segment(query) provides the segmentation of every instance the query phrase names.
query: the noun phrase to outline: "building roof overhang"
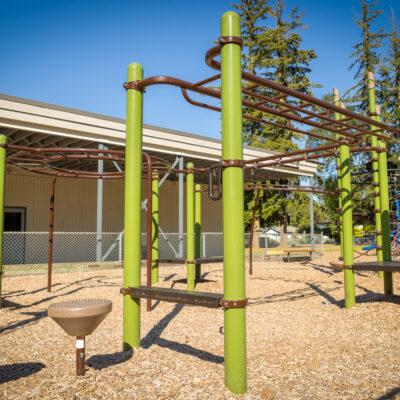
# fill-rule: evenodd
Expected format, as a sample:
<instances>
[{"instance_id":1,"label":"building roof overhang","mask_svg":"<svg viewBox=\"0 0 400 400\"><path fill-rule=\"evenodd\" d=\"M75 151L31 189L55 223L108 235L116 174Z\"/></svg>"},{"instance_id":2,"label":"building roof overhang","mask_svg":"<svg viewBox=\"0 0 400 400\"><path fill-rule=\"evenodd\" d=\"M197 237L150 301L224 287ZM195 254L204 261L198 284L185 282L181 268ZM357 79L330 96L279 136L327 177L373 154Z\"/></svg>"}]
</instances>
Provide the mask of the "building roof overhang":
<instances>
[{"instance_id":1,"label":"building roof overhang","mask_svg":"<svg viewBox=\"0 0 400 400\"><path fill-rule=\"evenodd\" d=\"M94 147L103 142L109 149L125 147L125 121L121 119L16 97L0 94L0 133L6 134L9 138L10 143L40 147L56 146L61 147ZM221 156L222 144L220 140L145 124L143 131L143 150L166 158L171 161L177 156L182 156L188 160L193 160L197 166L207 166L219 161ZM272 178L277 178L301 176L313 176L317 169L317 162L302 161L297 163L287 164L266 169L265 173ZM277 152L248 146L244 146L243 155L246 160L258 157L264 157Z\"/></svg>"}]
</instances>

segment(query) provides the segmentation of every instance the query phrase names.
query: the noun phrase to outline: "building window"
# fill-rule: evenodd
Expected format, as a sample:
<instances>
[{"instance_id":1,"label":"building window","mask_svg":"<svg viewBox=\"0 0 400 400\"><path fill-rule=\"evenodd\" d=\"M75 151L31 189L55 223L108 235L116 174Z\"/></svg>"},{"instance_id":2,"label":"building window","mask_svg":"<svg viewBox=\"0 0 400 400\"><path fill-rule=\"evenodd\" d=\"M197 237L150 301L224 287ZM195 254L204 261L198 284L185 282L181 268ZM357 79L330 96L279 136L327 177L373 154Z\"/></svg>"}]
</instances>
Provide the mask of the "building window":
<instances>
[{"instance_id":1,"label":"building window","mask_svg":"<svg viewBox=\"0 0 400 400\"><path fill-rule=\"evenodd\" d=\"M8 231L19 232L25 231L26 211L26 207L5 207L4 224L4 231Z\"/></svg>"}]
</instances>

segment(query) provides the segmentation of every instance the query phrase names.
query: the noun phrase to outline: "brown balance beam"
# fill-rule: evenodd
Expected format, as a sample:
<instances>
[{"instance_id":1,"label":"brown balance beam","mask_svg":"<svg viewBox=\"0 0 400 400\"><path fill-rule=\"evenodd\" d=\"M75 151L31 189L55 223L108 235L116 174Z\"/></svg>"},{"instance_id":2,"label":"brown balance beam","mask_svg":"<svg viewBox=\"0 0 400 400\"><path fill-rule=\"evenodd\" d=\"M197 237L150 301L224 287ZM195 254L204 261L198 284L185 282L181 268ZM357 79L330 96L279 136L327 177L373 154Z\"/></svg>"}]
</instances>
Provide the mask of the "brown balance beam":
<instances>
[{"instance_id":1,"label":"brown balance beam","mask_svg":"<svg viewBox=\"0 0 400 400\"><path fill-rule=\"evenodd\" d=\"M330 264L334 269L341 270L348 268L352 269L356 271L369 271L376 272L380 271L389 272L400 272L400 262L394 261L382 261L380 262L376 261L371 262L364 262L356 263L351 267L345 267L343 263L331 262Z\"/></svg>"},{"instance_id":2,"label":"brown balance beam","mask_svg":"<svg viewBox=\"0 0 400 400\"><path fill-rule=\"evenodd\" d=\"M223 257L210 257L208 258L197 258L193 261L196 263L204 264L211 263L219 263L223 262ZM157 260L159 264L186 264L187 260L183 259L159 259Z\"/></svg>"},{"instance_id":3,"label":"brown balance beam","mask_svg":"<svg viewBox=\"0 0 400 400\"><path fill-rule=\"evenodd\" d=\"M142 286L138 288L131 287L126 289L121 289L121 294L128 294L133 298L143 298L176 303L186 304L211 308L220 308L222 303L223 298L222 294L203 292L189 292L185 290L181 290L165 288Z\"/></svg>"}]
</instances>

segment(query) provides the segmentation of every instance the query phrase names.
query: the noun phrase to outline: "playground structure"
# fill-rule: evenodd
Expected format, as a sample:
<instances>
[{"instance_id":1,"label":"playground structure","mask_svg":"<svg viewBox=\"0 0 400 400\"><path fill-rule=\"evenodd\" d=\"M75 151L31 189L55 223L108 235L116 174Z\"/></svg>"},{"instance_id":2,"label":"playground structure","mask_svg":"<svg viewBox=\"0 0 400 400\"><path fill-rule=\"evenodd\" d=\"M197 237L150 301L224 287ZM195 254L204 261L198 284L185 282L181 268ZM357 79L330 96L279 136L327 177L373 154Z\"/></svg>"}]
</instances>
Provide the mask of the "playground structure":
<instances>
[{"instance_id":1,"label":"playground structure","mask_svg":"<svg viewBox=\"0 0 400 400\"><path fill-rule=\"evenodd\" d=\"M125 178L125 249L123 293L123 332L124 350L140 346L141 297L147 300L147 310L151 310L151 299L220 309L224 310L225 385L234 393L245 393L247 386L245 262L244 261L244 189L255 191L255 203L259 202L261 191L301 191L339 196L340 202L342 231L341 236L345 289L345 307L355 305L354 270L370 268L384 270L385 294L392 294L392 272L400 270L400 264L390 262L390 231L386 151L384 146L400 131L381 122L375 108L373 77L369 79L370 117L358 115L344 108L336 90L334 105L241 70L241 52L240 23L238 15L229 11L222 17L221 34L217 45L206 53L206 64L220 73L194 83L171 77L159 76L144 79L142 67L135 63L129 65L127 82L124 86L127 94L126 152L82 149L36 149L7 145L5 137L0 137L0 212L3 219L6 151L10 152L8 162L32 172L61 177L76 177L92 179ZM223 145L221 162L209 168L197 168L189 162L185 169L173 168L170 163L142 152L143 108L143 94L146 88L158 84L165 84L179 87L188 103L222 113L222 139ZM187 291L153 287L157 283L159 264L178 261L158 259L158 199L159 176L163 173L182 173L186 175L187 250L186 259L179 262L186 264ZM368 266L354 263L350 164L352 153L371 152L376 170L373 174L373 183L379 205L376 209L377 227L382 244L381 261ZM242 118L317 138L327 143L319 146L243 161L242 147ZM272 185L262 182L265 168L319 159L336 157L339 175L338 192L329 192L322 189L287 185ZM200 258L199 233L201 229L201 193L206 190L195 184L195 176L208 176L208 196L214 200L223 200L224 258L211 260ZM224 294L195 291L197 281L201 275L201 263L224 262ZM124 166L125 172L105 172L99 176L97 172L64 169L57 166L57 161L71 159L113 160ZM147 234L147 279L145 287L141 285L141 207L143 178L146 182L147 204L146 230ZM189 91L222 101L220 105L201 102L189 97ZM260 115L273 115L292 122L291 126ZM221 79L221 89L205 86ZM256 117L250 110L259 112ZM253 210L253 222L257 206ZM220 55L221 61L215 59Z\"/></svg>"},{"instance_id":2,"label":"playground structure","mask_svg":"<svg viewBox=\"0 0 400 400\"><path fill-rule=\"evenodd\" d=\"M210 77L194 83L171 77L163 76L143 78L143 69L139 63L129 64L127 81L124 85L127 92L127 122L125 180L125 248L124 287L121 291L124 295L124 313L123 336L125 349L140 346L140 298L155 298L168 301L211 306L208 300L211 295L213 306L224 309L225 370L225 384L233 393L245 393L247 386L246 361L246 333L245 310L246 304L244 254L243 187L246 172L252 172L253 181L257 182L257 172L263 168L307 160L336 157L338 167L342 232L342 248L345 289L345 307L355 305L354 270L364 266L354 264L350 162L352 153L371 152L377 169L373 176L380 207L377 211L381 216L382 262L374 264L376 268L384 271L385 293L392 294L392 271L400 270L400 265L390 262L390 236L386 144L398 130L382 123L376 111L373 77L369 75L370 117L355 114L342 106L338 92L335 90L335 104L331 104L241 70L241 54L240 21L237 14L228 11L221 19L221 35L216 46L206 53L206 65L221 72ZM170 289L160 290L141 287L140 272L140 233L141 217L140 212L142 169L141 155L142 135L143 94L146 89L155 84L171 85L180 88L185 99L191 104L222 113L222 159L220 164L209 169L210 182L213 176L222 179L222 186L218 181L216 193L210 184L210 198L223 199L224 267L224 295L187 291L185 296ZM242 116L246 119L322 139L328 143L321 146L245 161L242 156ZM248 109L288 119L295 124L290 126L249 114ZM188 289L195 276L193 252L189 244L187 264ZM195 100L189 96L188 91L221 100L220 106ZM187 193L191 199L193 190L193 166L188 164ZM194 228L194 214L191 210L192 203L187 203L188 228ZM205 86L221 79L221 89ZM312 128L335 133L335 137L316 132ZM311 130L301 129L298 124L309 126ZM368 147L364 143L367 139L371 142ZM221 61L214 59L220 55Z\"/></svg>"}]
</instances>

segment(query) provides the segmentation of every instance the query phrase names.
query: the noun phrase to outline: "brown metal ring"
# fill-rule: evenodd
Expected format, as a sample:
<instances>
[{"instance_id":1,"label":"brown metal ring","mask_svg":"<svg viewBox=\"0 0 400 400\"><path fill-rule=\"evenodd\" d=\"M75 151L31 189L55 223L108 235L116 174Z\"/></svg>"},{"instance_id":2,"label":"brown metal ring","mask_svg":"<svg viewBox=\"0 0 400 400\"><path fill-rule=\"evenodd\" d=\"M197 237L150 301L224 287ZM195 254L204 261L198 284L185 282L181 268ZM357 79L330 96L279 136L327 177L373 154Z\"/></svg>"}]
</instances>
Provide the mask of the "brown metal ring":
<instances>
[{"instance_id":1,"label":"brown metal ring","mask_svg":"<svg viewBox=\"0 0 400 400\"><path fill-rule=\"evenodd\" d=\"M241 49L243 46L243 40L241 37L237 36L221 36L218 41L221 47L222 46L226 44L236 44L240 45Z\"/></svg>"},{"instance_id":2,"label":"brown metal ring","mask_svg":"<svg viewBox=\"0 0 400 400\"><path fill-rule=\"evenodd\" d=\"M135 81L125 82L123 85L124 89L126 90L131 89L142 92L146 92L145 91L144 89L139 87L139 83L142 81L137 80Z\"/></svg>"},{"instance_id":3,"label":"brown metal ring","mask_svg":"<svg viewBox=\"0 0 400 400\"><path fill-rule=\"evenodd\" d=\"M243 168L245 166L245 162L244 160L236 159L228 159L226 160L221 160L221 165L223 168L230 167L239 167Z\"/></svg>"}]
</instances>

